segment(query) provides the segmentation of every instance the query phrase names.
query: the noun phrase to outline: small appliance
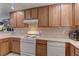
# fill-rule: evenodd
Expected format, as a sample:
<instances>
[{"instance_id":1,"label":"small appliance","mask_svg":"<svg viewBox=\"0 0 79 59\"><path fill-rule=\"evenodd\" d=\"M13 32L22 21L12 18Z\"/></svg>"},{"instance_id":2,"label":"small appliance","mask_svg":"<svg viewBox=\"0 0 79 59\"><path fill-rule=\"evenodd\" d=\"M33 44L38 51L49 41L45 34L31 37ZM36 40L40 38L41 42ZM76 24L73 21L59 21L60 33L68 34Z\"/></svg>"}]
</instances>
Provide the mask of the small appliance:
<instances>
[{"instance_id":1,"label":"small appliance","mask_svg":"<svg viewBox=\"0 0 79 59\"><path fill-rule=\"evenodd\" d=\"M1 32L4 28L4 23L2 22L0 22L0 30Z\"/></svg>"},{"instance_id":2,"label":"small appliance","mask_svg":"<svg viewBox=\"0 0 79 59\"><path fill-rule=\"evenodd\" d=\"M69 34L69 38L74 40L79 41L79 30L77 29L78 30L70 31Z\"/></svg>"}]
</instances>

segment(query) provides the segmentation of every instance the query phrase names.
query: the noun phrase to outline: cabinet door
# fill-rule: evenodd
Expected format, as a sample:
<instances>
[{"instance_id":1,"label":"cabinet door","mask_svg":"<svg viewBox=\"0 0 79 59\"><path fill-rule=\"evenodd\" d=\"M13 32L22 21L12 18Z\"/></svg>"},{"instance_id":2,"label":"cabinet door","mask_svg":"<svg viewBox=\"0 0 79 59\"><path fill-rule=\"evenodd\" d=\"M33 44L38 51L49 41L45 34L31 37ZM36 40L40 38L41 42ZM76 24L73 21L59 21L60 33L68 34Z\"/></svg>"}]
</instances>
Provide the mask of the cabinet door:
<instances>
[{"instance_id":1,"label":"cabinet door","mask_svg":"<svg viewBox=\"0 0 79 59\"><path fill-rule=\"evenodd\" d=\"M46 56L47 54L47 40L42 40L38 39L37 41L36 39L36 55L39 56Z\"/></svg>"},{"instance_id":2,"label":"cabinet door","mask_svg":"<svg viewBox=\"0 0 79 59\"><path fill-rule=\"evenodd\" d=\"M70 56L74 56L75 54L75 48L71 43L70 45Z\"/></svg>"},{"instance_id":3,"label":"cabinet door","mask_svg":"<svg viewBox=\"0 0 79 59\"><path fill-rule=\"evenodd\" d=\"M38 26L41 27L48 27L48 7L42 7L38 8L38 19L39 21Z\"/></svg>"},{"instance_id":4,"label":"cabinet door","mask_svg":"<svg viewBox=\"0 0 79 59\"><path fill-rule=\"evenodd\" d=\"M31 8L31 18L36 19L37 19L37 8L33 8L32 10Z\"/></svg>"},{"instance_id":5,"label":"cabinet door","mask_svg":"<svg viewBox=\"0 0 79 59\"><path fill-rule=\"evenodd\" d=\"M75 56L79 56L79 49L75 47Z\"/></svg>"},{"instance_id":6,"label":"cabinet door","mask_svg":"<svg viewBox=\"0 0 79 59\"><path fill-rule=\"evenodd\" d=\"M4 41L0 43L1 44L0 47L0 55L5 55L10 52L9 49L9 41Z\"/></svg>"},{"instance_id":7,"label":"cabinet door","mask_svg":"<svg viewBox=\"0 0 79 59\"><path fill-rule=\"evenodd\" d=\"M16 13L14 12L12 13L10 13L10 23L13 28L17 27L16 26Z\"/></svg>"},{"instance_id":8,"label":"cabinet door","mask_svg":"<svg viewBox=\"0 0 79 59\"><path fill-rule=\"evenodd\" d=\"M61 4L61 26L72 26L73 25L72 18L72 4Z\"/></svg>"},{"instance_id":9,"label":"cabinet door","mask_svg":"<svg viewBox=\"0 0 79 59\"><path fill-rule=\"evenodd\" d=\"M75 25L79 25L79 3L76 3L75 6Z\"/></svg>"},{"instance_id":10,"label":"cabinet door","mask_svg":"<svg viewBox=\"0 0 79 59\"><path fill-rule=\"evenodd\" d=\"M47 54L47 45L40 44L36 44L36 56L46 56Z\"/></svg>"},{"instance_id":11,"label":"cabinet door","mask_svg":"<svg viewBox=\"0 0 79 59\"><path fill-rule=\"evenodd\" d=\"M60 26L60 4L53 4L55 5L50 5L49 8L49 25L50 27L55 26Z\"/></svg>"},{"instance_id":12,"label":"cabinet door","mask_svg":"<svg viewBox=\"0 0 79 59\"><path fill-rule=\"evenodd\" d=\"M25 10L25 18L26 20L31 18L31 10L29 9L27 10Z\"/></svg>"},{"instance_id":13,"label":"cabinet door","mask_svg":"<svg viewBox=\"0 0 79 59\"><path fill-rule=\"evenodd\" d=\"M16 40L12 39L12 51L16 53L20 54L20 39L16 39L18 38L14 39Z\"/></svg>"},{"instance_id":14,"label":"cabinet door","mask_svg":"<svg viewBox=\"0 0 79 59\"><path fill-rule=\"evenodd\" d=\"M70 56L70 43L65 43L65 56Z\"/></svg>"},{"instance_id":15,"label":"cabinet door","mask_svg":"<svg viewBox=\"0 0 79 59\"><path fill-rule=\"evenodd\" d=\"M24 12L23 11L19 11L18 13L17 11L17 27L21 28L24 27L24 22L23 24L24 16Z\"/></svg>"}]
</instances>

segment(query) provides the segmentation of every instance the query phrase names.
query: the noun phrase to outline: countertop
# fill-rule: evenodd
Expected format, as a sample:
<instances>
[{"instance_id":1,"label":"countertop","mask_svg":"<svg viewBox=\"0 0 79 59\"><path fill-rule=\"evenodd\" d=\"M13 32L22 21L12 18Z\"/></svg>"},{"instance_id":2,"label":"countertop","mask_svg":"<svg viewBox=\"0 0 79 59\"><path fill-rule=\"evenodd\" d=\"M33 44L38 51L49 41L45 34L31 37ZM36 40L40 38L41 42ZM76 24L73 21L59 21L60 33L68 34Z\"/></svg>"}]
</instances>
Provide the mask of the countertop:
<instances>
[{"instance_id":1,"label":"countertop","mask_svg":"<svg viewBox=\"0 0 79 59\"><path fill-rule=\"evenodd\" d=\"M79 48L79 41L75 41L68 38L61 38L53 37L55 38L50 37L52 38L48 37L40 37L40 36L35 39L38 39L51 41L64 42L68 42L72 44L76 47ZM26 34L17 33L5 32L0 32L0 39L9 38L10 37L21 38L21 39L27 36L26 35Z\"/></svg>"}]
</instances>

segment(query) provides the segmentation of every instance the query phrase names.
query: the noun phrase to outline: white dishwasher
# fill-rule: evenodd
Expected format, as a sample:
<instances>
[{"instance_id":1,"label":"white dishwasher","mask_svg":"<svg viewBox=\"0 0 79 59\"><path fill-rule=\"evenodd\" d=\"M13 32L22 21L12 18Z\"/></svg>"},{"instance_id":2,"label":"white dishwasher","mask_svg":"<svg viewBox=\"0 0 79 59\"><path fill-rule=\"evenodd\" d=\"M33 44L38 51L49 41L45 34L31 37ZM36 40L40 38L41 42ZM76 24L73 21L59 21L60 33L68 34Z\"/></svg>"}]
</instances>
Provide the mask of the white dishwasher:
<instances>
[{"instance_id":1,"label":"white dishwasher","mask_svg":"<svg viewBox=\"0 0 79 59\"><path fill-rule=\"evenodd\" d=\"M22 39L21 40L21 46L20 44L21 48L21 56L35 56L35 51L36 47L34 46L36 46L36 42L35 38L24 38Z\"/></svg>"},{"instance_id":2,"label":"white dishwasher","mask_svg":"<svg viewBox=\"0 0 79 59\"><path fill-rule=\"evenodd\" d=\"M65 56L65 43L63 42L49 41L47 43L47 55L50 56Z\"/></svg>"}]
</instances>

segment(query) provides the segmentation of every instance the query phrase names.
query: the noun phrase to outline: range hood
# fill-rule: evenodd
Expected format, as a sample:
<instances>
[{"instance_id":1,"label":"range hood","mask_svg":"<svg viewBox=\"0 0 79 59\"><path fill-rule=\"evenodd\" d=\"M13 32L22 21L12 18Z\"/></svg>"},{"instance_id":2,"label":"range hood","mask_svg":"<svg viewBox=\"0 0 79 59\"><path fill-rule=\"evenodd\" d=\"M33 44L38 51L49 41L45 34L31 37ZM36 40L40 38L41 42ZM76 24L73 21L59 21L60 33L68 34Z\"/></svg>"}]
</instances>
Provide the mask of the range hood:
<instances>
[{"instance_id":1,"label":"range hood","mask_svg":"<svg viewBox=\"0 0 79 59\"><path fill-rule=\"evenodd\" d=\"M23 23L28 24L38 24L38 19L28 19L23 21L25 22Z\"/></svg>"}]
</instances>

